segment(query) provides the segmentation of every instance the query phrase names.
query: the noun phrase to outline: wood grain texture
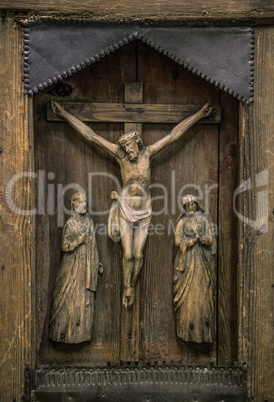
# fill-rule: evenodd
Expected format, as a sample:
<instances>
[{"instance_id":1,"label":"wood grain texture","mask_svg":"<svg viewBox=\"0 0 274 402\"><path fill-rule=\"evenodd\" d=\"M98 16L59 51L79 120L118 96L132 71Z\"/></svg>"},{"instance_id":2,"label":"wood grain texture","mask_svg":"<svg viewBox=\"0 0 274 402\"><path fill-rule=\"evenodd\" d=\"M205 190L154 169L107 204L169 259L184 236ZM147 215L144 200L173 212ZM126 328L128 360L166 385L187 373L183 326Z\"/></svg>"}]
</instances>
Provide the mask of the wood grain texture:
<instances>
[{"instance_id":1,"label":"wood grain texture","mask_svg":"<svg viewBox=\"0 0 274 402\"><path fill-rule=\"evenodd\" d=\"M174 244L174 227L179 212L178 193L186 184L185 192L195 192L195 186L200 186L206 199L215 223L217 222L218 198L218 167L219 131L217 125L198 125L187 133L184 139L158 155L152 163L152 191L154 216L152 222L153 226L144 251L144 263L140 279L140 344L139 359L152 362L156 360L181 360L185 362L208 362L217 358L216 345L187 345L176 338L172 299L172 280L173 266L176 250ZM124 336L121 332L121 318L127 328L131 318L123 319L121 307L121 247L108 239L106 234L97 236L99 253L105 268L98 287L94 327L94 341L79 348L72 348L69 354L66 348L56 347L48 341L48 311L56 270L60 260L60 252L56 244L60 242L61 228L57 228L57 204L52 214L37 217L37 324L37 346L39 353L39 364L47 361L57 364L101 364L125 359L121 349L128 344L130 337L138 341L136 326ZM135 42L66 80L73 92L66 100L86 102L124 102L124 83L138 80L143 82L144 103L158 104L194 104L201 105L207 102L219 104L219 90L159 53L149 48L141 42ZM81 140L67 124L62 122L46 121L45 116L46 105L50 99L61 101L66 99L50 95L50 89L35 95L35 157L37 170L47 166L47 172L55 172L54 181L47 180L47 185L61 183L65 185L72 182L87 187L87 172L107 172L115 175L120 180L118 166L101 151ZM115 190L114 183L97 179L91 201L96 212L110 207L110 190ZM143 125L143 140L146 146L151 144L170 132L174 124L147 124ZM115 143L123 132L123 125L119 123L88 123L99 133ZM167 213L156 214L163 206L161 185L168 190ZM94 216L95 224L107 224L107 214L103 217ZM69 198L68 191L65 196L66 205ZM238 131L231 129L232 135Z\"/></svg>"},{"instance_id":2,"label":"wood grain texture","mask_svg":"<svg viewBox=\"0 0 274 402\"><path fill-rule=\"evenodd\" d=\"M274 195L274 171L273 114L274 92L273 84L274 66L274 27L256 28L255 36L256 40L255 71L255 104L250 108L242 107L242 122L240 135L241 155L240 175L243 193L238 197L238 211L248 219L245 223L240 220L239 258L239 360L247 362L248 372L248 386L251 399L261 402L274 400L273 377L274 362L273 357L273 255L274 230L273 209ZM250 190L246 192L248 183L252 184Z\"/></svg>"},{"instance_id":3,"label":"wood grain texture","mask_svg":"<svg viewBox=\"0 0 274 402\"><path fill-rule=\"evenodd\" d=\"M237 360L237 321L235 318L237 314L237 218L233 210L233 194L237 187L238 183L238 170L239 150L238 137L235 133L239 131L238 125L239 117L239 102L226 93L220 92L220 101L224 115L223 122L220 127L219 148L219 177L218 200L218 294L217 302L218 316L218 364L230 365Z\"/></svg>"},{"instance_id":4,"label":"wood grain texture","mask_svg":"<svg viewBox=\"0 0 274 402\"><path fill-rule=\"evenodd\" d=\"M115 103L89 103L71 102L63 103L59 103L71 114L85 122L124 122L129 123L133 122L142 123L178 123L182 120L197 112L204 105L190 105L150 104L128 103L126 102L121 104ZM221 109L219 105L213 105L213 114L204 119L202 119L196 124L220 124L221 120ZM47 112L47 117L48 121L62 121L62 118L52 112L49 104L48 103Z\"/></svg>"},{"instance_id":5,"label":"wood grain texture","mask_svg":"<svg viewBox=\"0 0 274 402\"><path fill-rule=\"evenodd\" d=\"M240 19L269 20L274 18L274 13L273 4L267 0L242 0L236 3L234 0L228 0L221 2L209 0L204 1L200 0L193 2L179 2L175 0L171 0L168 2L161 0L153 3L153 7L147 0L141 0L137 5L135 1L131 0L113 1L109 7L99 0L84 0L78 3L73 0L61 0L57 2L53 0L46 1L40 0L0 0L0 8L19 10L33 10L40 13L47 12L55 12L65 14L86 14L92 16L100 16L112 18L125 18L129 17L141 19L144 18L157 18L172 19L191 18L208 19L206 18L218 19L222 18L226 19L231 18Z\"/></svg>"},{"instance_id":6,"label":"wood grain texture","mask_svg":"<svg viewBox=\"0 0 274 402\"><path fill-rule=\"evenodd\" d=\"M31 303L31 279L32 259L34 247L32 232L34 222L33 217L24 215L14 212L10 209L10 202L7 201L8 183L15 175L31 171L31 162L30 151L32 147L28 131L28 99L24 96L22 82L23 62L22 58L23 44L22 29L20 25L14 24L12 16L7 15L5 21L1 20L0 25L0 34L1 38L0 49L1 66L0 79L0 107L1 123L0 146L1 150L0 159L0 254L0 297L1 301L0 310L0 397L1 401L21 400L24 390L24 369L31 366L31 320L32 316ZM11 193L12 199L18 207L24 210L31 209L32 186L30 179L26 178L15 181Z\"/></svg>"},{"instance_id":7,"label":"wood grain texture","mask_svg":"<svg viewBox=\"0 0 274 402\"><path fill-rule=\"evenodd\" d=\"M139 82L133 82L129 83L125 83L125 94L128 93L130 88L130 96L128 99L125 96L125 100L127 99L127 102L132 103L139 103L139 104L143 103L143 84ZM138 131L139 134L142 139L142 123L130 122L126 123L124 123L124 130L125 132Z\"/></svg>"},{"instance_id":8,"label":"wood grain texture","mask_svg":"<svg viewBox=\"0 0 274 402\"><path fill-rule=\"evenodd\" d=\"M201 203L206 201L206 188L218 183L218 125L197 125L187 132L183 139L167 148L152 160L152 182L154 186L152 190L152 229L145 248L141 287L141 350L140 354L146 361L168 360L181 360L185 363L198 363L212 360L216 361L216 344L194 344L181 341L176 334L175 317L173 309L172 283L174 259L177 251L174 244L175 226L180 210L180 197L189 193L200 196ZM138 77L144 86L144 103L163 103L202 104L208 102L217 104L219 99L219 92L217 88L211 86L205 81L196 77L188 71L165 57L154 50L147 51L147 46L140 42L138 56ZM143 139L146 144L150 144L161 138L168 133L173 126L169 124L143 124ZM215 223L217 219L217 185L209 193L209 207ZM164 199L163 189L168 193ZM197 188L201 188L201 193L197 193Z\"/></svg>"},{"instance_id":9,"label":"wood grain texture","mask_svg":"<svg viewBox=\"0 0 274 402\"><path fill-rule=\"evenodd\" d=\"M31 170L30 151L32 144L28 136L28 101L23 97L22 78L22 34L9 12L0 24L0 54L2 65L0 77L1 145L0 163L1 191L0 231L1 235L1 325L0 367L1 401L20 400L23 392L24 367L31 365L30 341L31 327L30 277L34 243L32 238L33 218L14 215L6 205L5 194L6 184L14 174ZM273 265L273 112L273 27L256 29L257 45L255 80L255 105L242 108L240 137L241 153L240 178L242 183L251 177L253 184L257 173L268 169L268 206L268 233L259 233L239 220L239 319L238 360L247 362L250 397L257 401L273 400L272 370L271 349L273 342L272 312L274 308L271 304ZM0 8L57 12L103 16L107 18L124 17L155 18L251 18L256 22L273 20L273 5L267 1L242 1L235 4L233 0L214 4L200 1L186 4L159 1L149 12L144 3L123 1L112 4L112 11L106 11L106 6L98 1L77 3L70 1L52 2L36 1L28 2L5 0L0 2ZM44 239L48 237L57 243L60 230L56 234L52 217L42 218L35 239L40 246L37 256L37 267L41 263L46 272L38 271L37 308L38 313L33 317L38 329L37 344L41 350L40 361L55 358L55 350L42 348L42 335L48 300L44 291L49 289L49 259L58 260L56 253ZM65 124L55 133L51 126L41 124L36 134L37 167L45 165L45 156L53 164L48 167L60 165L59 161L70 156L71 152L78 150L75 156L98 157L84 143L78 144ZM104 341L106 354L98 343L94 349L99 355L98 361L104 361L106 355L113 361L119 358L120 322L119 298L121 277L109 269L106 273L106 286L101 288L99 297L110 294L110 302L103 304L109 318L112 313L112 307L116 305L117 311L113 320L108 319ZM117 88L115 95L106 91L109 84L107 76L111 67L101 61L90 70L95 85L97 70L104 78L93 101L104 102L108 96L115 102L122 102L122 88ZM238 211L255 220L258 196L255 189L239 198ZM17 203L24 209L31 208L31 187L29 181L20 181L15 185L14 194ZM77 75L72 83L75 99L79 98L79 85L83 86L83 98L90 99L93 92L85 86L86 75ZM184 361L204 361L204 351L199 352L199 348L185 348ZM116 80L123 76L124 81L137 80L128 69L121 72L123 64L111 68ZM103 135L117 139L123 130L115 125L101 127ZM159 308L163 316L166 312L162 304L158 304L142 290L143 303L147 301L152 312ZM121 257L118 247L109 248L109 257L118 267ZM175 339L166 339L161 333L159 338L168 351L165 356L170 356L169 349L174 346ZM152 347L144 349L146 357L157 358L159 352L152 341ZM37 99L38 117L44 114L44 102L51 98L46 93L43 102ZM112 164L99 156L99 165L107 169ZM52 136L52 145L46 142L44 134L48 129ZM62 362L65 352L61 350L55 361ZM81 171L73 177L81 177L81 173L87 168L83 159ZM177 345L176 358L181 356L182 345ZM166 297L165 286L158 284L162 295ZM74 145L66 150L68 138ZM153 281L151 274L147 273L148 284ZM115 332L114 339L110 333L110 327ZM144 333L144 338L148 345L148 334ZM99 204L101 200L102 190L99 190ZM161 180L162 170L156 179ZM50 154L57 146L58 152ZM69 364L75 362L72 355ZM180 178L175 184L180 186ZM147 127L147 136L151 130ZM165 281L169 278L161 277Z\"/></svg>"},{"instance_id":10,"label":"wood grain texture","mask_svg":"<svg viewBox=\"0 0 274 402\"><path fill-rule=\"evenodd\" d=\"M37 285L36 289L37 299L37 337L38 363L48 361L53 364L73 364L106 365L108 361L114 363L120 360L121 333L122 249L121 244L116 244L107 236L108 211L111 205L110 195L112 190L118 191L115 180L121 183L119 166L113 158L99 148L88 144L65 122L47 122L45 113L47 103L51 100L62 101L64 97L56 97L45 91L34 96L35 146L36 170L45 170L45 200L49 197L49 184L54 187L53 207L47 200L45 208L46 214L37 216ZM70 347L53 344L48 338L49 312L54 281L60 260L60 247L62 227L58 223L58 216L66 217L58 212L62 206L62 197L58 200L58 184L65 186L70 183L81 185L88 194L88 209L95 224L97 245L100 260L103 264L104 271L99 280L96 294L94 323L92 341ZM135 68L135 44L130 44L125 52L122 48L109 57L105 58L66 81L72 88L72 93L68 98L73 101L116 102L124 102L124 82L136 81ZM96 132L112 142L117 143L119 138L125 131L122 123L89 123ZM71 189L64 192L64 203L68 209L70 204L70 194L76 190ZM47 174L54 173L54 179L49 180Z\"/></svg>"}]
</instances>

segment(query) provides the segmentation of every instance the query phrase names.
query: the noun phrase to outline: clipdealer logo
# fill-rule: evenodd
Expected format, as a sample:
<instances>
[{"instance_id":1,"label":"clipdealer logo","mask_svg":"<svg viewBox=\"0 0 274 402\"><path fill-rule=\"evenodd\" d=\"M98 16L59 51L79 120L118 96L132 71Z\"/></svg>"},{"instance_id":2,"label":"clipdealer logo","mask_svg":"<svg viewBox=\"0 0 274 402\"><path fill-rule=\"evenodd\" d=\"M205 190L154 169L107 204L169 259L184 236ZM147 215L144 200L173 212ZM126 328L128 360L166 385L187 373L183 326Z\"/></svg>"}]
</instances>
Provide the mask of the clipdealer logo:
<instances>
[{"instance_id":1,"label":"clipdealer logo","mask_svg":"<svg viewBox=\"0 0 274 402\"><path fill-rule=\"evenodd\" d=\"M55 174L52 172L46 173L43 169L36 172L22 172L13 176L8 182L5 193L7 204L10 210L17 214L25 216L49 214L48 215L57 215L57 223L58 227L64 226L65 215L70 215L72 211L65 206L66 192L76 192L87 193L88 204L88 212L94 216L104 216L108 215L111 202L109 204L109 208L104 210L95 210L94 196L97 192L100 185L109 188L109 194L114 188L119 194L121 191L121 184L117 177L111 174L104 172L92 172L88 173L87 192L82 186L77 183L70 183L65 185L61 183L55 183ZM266 170L257 174L254 181L250 178L240 185L234 192L231 202L233 210L237 217L243 222L260 233L265 233L268 229L268 211L269 195L266 187L269 182L269 172ZM211 193L218 188L218 184L206 185L202 188L195 184L188 183L184 185L176 191L175 186L176 178L174 169L172 170L168 188L160 183L154 183L149 186L149 190L153 192L151 199L152 203L152 216L165 215L176 215L181 208L181 200L184 194L189 193L195 194L198 200L203 201L206 210L210 211L210 205ZM24 209L16 204L15 186L20 187L25 191L29 191L30 180L35 180L35 186L37 190L37 196L35 208L29 209ZM256 198L256 209L255 217L251 218L238 211L237 203L248 191L253 191ZM162 227L155 232L164 232ZM101 228L101 233L107 232Z\"/></svg>"}]
</instances>

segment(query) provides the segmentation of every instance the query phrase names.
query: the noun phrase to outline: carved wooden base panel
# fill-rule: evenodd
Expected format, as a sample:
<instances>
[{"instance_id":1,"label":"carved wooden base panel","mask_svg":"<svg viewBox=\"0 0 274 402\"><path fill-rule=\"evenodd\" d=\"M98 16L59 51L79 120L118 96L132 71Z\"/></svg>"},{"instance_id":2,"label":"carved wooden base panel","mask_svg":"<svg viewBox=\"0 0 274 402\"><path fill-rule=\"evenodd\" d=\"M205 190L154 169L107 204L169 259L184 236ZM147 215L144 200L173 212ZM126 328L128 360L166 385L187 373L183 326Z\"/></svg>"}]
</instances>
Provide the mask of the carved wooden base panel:
<instances>
[{"instance_id":1,"label":"carved wooden base panel","mask_svg":"<svg viewBox=\"0 0 274 402\"><path fill-rule=\"evenodd\" d=\"M36 371L36 380L37 388L35 392L37 402L51 401L84 402L93 400L100 401L130 401L134 402L145 401L190 401L215 402L247 401L246 372L245 367L236 365L232 367L224 366L213 367L205 366L184 366L180 364L168 364L142 365L133 363L110 367L49 367L43 366Z\"/></svg>"}]
</instances>

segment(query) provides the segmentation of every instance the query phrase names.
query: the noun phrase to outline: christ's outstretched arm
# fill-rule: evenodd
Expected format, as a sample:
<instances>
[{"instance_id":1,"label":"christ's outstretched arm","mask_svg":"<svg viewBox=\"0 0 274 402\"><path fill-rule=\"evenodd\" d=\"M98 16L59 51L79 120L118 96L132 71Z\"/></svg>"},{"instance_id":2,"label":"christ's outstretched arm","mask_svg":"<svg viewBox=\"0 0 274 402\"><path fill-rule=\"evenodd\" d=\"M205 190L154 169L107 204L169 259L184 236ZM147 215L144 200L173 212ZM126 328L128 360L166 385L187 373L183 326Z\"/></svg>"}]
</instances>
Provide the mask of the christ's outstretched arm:
<instances>
[{"instance_id":1,"label":"christ's outstretched arm","mask_svg":"<svg viewBox=\"0 0 274 402\"><path fill-rule=\"evenodd\" d=\"M185 119L175 126L171 132L166 136L160 140L153 144L147 147L147 148L153 157L155 155L169 145L181 138L185 132L189 130L194 124L202 118L209 116L212 112L212 107L207 103L197 112L191 116Z\"/></svg>"},{"instance_id":2,"label":"christ's outstretched arm","mask_svg":"<svg viewBox=\"0 0 274 402\"><path fill-rule=\"evenodd\" d=\"M115 157L117 154L119 147L118 145L110 142L95 133L90 127L85 124L80 120L65 110L61 105L56 102L52 101L51 105L53 112L61 117L65 120L81 135L88 141L97 145Z\"/></svg>"}]
</instances>

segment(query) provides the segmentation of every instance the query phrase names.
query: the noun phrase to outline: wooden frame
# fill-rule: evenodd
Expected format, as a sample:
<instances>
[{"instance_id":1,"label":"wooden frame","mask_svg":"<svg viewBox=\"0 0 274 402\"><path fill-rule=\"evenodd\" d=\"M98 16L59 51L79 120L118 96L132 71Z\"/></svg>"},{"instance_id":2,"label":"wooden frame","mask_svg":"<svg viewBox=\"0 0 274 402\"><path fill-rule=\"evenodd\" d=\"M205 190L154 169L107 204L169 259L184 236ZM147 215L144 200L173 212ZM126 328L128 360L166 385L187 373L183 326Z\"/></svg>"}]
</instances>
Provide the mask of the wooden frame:
<instances>
[{"instance_id":1,"label":"wooden frame","mask_svg":"<svg viewBox=\"0 0 274 402\"><path fill-rule=\"evenodd\" d=\"M266 0L241 0L236 6L234 0L228 0L218 3L211 0L202 1L198 0L192 3L179 3L175 0L171 0L168 4L163 0L159 1L151 7L149 3L145 1L141 1L137 8L135 0L123 0L115 2L109 11L100 0L85 0L78 4L73 0L61 0L57 3L53 0L45 2L42 0L1 0L0 4L2 9L8 9L23 12L29 11L39 13L52 13L62 15L66 14L71 15L83 14L85 17L102 16L110 18L137 18L188 19L226 19L249 19L258 23L273 22L274 14L273 6Z\"/></svg>"},{"instance_id":2,"label":"wooden frame","mask_svg":"<svg viewBox=\"0 0 274 402\"><path fill-rule=\"evenodd\" d=\"M30 397L30 369L36 360L32 351L33 312L32 283L35 255L34 231L35 217L11 214L6 203L5 191L8 182L14 174L33 170L32 117L32 101L24 94L23 81L23 32L21 24L14 21L19 15L10 11L4 11L0 25L1 47L0 104L1 116L0 153L1 198L0 215L1 257L1 316L0 375L2 387L0 393L0 401L20 400L24 394L27 401ZM238 283L239 324L238 359L239 363L246 362L248 370L248 382L249 398L258 401L270 401L273 397L271 349L273 336L271 294L273 290L271 279L273 260L273 233L274 229L273 206L274 195L273 138L272 134L274 93L273 88L273 48L274 28L270 26L255 27L255 103L250 106L241 106L241 121L240 140L241 164L238 182L243 183L250 178L254 184L259 173L266 172L267 181L263 188L268 194L268 210L267 231L255 230L246 223L239 221L238 234L239 270ZM138 12L138 17L154 17L166 19L179 18L252 18L256 23L273 22L274 11L267 1L253 2L242 1L236 8L230 1L218 6L198 1L193 4L179 6L172 1L167 4L161 0L149 13L141 3L136 10L136 2L121 1L108 14L108 18L123 18L134 17ZM19 1L2 0L0 4L2 8L15 9L23 12L30 9L58 14L61 10L69 15L78 12L95 13L99 15L107 12L98 1L77 3L65 0L59 2ZM14 187L14 195L21 208L30 210L33 204L34 192L33 182L21 179ZM250 191L245 191L238 206L240 212L251 219L255 219L260 192L255 183Z\"/></svg>"}]
</instances>

